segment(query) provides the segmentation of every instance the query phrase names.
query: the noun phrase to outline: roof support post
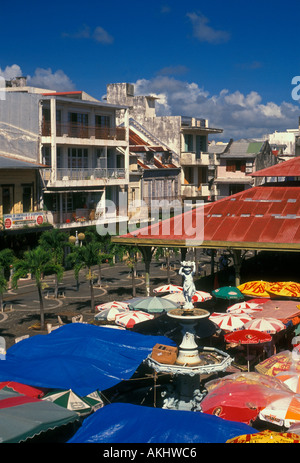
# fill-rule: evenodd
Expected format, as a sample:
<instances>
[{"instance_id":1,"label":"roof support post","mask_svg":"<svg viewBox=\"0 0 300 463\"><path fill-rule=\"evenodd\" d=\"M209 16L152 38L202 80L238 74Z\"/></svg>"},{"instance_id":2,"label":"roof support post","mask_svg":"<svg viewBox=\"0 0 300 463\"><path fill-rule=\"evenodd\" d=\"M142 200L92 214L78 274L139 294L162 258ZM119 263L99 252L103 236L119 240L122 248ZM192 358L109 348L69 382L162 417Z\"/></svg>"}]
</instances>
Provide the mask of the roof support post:
<instances>
[{"instance_id":1,"label":"roof support post","mask_svg":"<svg viewBox=\"0 0 300 463\"><path fill-rule=\"evenodd\" d=\"M232 249L234 267L235 269L235 285L237 288L240 284L241 279L240 278L240 273L242 262L241 250L237 249L233 250Z\"/></svg>"},{"instance_id":2,"label":"roof support post","mask_svg":"<svg viewBox=\"0 0 300 463\"><path fill-rule=\"evenodd\" d=\"M144 259L145 265L145 277L146 291L146 295L150 297L150 266L152 258L153 253L155 249L147 246L142 246L140 247L139 247Z\"/></svg>"}]
</instances>

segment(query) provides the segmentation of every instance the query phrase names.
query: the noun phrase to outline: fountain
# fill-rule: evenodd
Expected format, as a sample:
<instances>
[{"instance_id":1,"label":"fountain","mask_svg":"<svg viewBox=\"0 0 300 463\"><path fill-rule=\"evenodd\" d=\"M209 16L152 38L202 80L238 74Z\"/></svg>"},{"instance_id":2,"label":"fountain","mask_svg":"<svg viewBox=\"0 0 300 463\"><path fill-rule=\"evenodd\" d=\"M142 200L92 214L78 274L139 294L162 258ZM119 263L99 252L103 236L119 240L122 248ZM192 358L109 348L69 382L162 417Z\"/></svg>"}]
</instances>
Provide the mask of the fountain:
<instances>
[{"instance_id":1,"label":"fountain","mask_svg":"<svg viewBox=\"0 0 300 463\"><path fill-rule=\"evenodd\" d=\"M156 372L173 374L175 379L174 384L168 385L162 394L163 400L163 408L188 410L195 411L201 411L201 402L205 395L205 390L201 388L200 375L224 371L230 366L233 360L229 355L215 348L209 347L199 348L195 340L195 328L197 324L210 315L209 311L202 309L195 308L192 299L195 289L193 278L195 271L195 262L183 261L179 273L184 276L183 291L185 302L181 308L171 310L167 314L170 318L175 319L180 323L183 336L181 344L174 351L174 347L162 346L157 345L151 354L147 357L146 362Z\"/></svg>"}]
</instances>

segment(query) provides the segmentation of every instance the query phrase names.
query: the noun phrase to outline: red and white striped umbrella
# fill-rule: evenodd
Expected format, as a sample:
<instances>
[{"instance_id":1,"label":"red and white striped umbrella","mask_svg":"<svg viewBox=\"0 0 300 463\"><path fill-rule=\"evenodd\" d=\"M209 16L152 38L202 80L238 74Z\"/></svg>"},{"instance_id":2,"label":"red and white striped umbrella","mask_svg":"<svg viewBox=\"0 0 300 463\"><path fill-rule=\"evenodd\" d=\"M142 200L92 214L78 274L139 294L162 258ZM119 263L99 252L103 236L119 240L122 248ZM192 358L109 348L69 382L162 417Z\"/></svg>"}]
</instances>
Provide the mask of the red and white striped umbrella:
<instances>
[{"instance_id":1,"label":"red and white striped umbrella","mask_svg":"<svg viewBox=\"0 0 300 463\"><path fill-rule=\"evenodd\" d=\"M153 290L154 293L180 293L184 290L183 289L181 286L175 285L164 285L159 287L158 287Z\"/></svg>"},{"instance_id":2,"label":"red and white striped umbrella","mask_svg":"<svg viewBox=\"0 0 300 463\"><path fill-rule=\"evenodd\" d=\"M260 318L256 318L246 323L245 326L246 329L256 330L272 334L274 334L286 328L284 324L281 321L274 318L266 318L262 317Z\"/></svg>"},{"instance_id":3,"label":"red and white striped umbrella","mask_svg":"<svg viewBox=\"0 0 300 463\"><path fill-rule=\"evenodd\" d=\"M113 302L109 302L98 305L94 308L98 311L101 311L106 309L110 309L114 308L119 309L119 308L124 309L129 309L129 304L124 302L116 301L111 301Z\"/></svg>"},{"instance_id":4,"label":"red and white striped umbrella","mask_svg":"<svg viewBox=\"0 0 300 463\"><path fill-rule=\"evenodd\" d=\"M234 331L242 329L245 327L245 323L249 322L253 318L249 315L245 314L236 315L228 313L221 313L213 312L208 318L223 330L228 331Z\"/></svg>"},{"instance_id":5,"label":"red and white striped umbrella","mask_svg":"<svg viewBox=\"0 0 300 463\"><path fill-rule=\"evenodd\" d=\"M241 302L233 305L227 308L226 312L236 314L242 314L244 313L249 314L258 312L263 310L263 307L257 303L243 302Z\"/></svg>"},{"instance_id":6,"label":"red and white striped umbrella","mask_svg":"<svg viewBox=\"0 0 300 463\"><path fill-rule=\"evenodd\" d=\"M144 321L153 319L154 317L153 315L140 311L129 311L129 312L118 314L115 317L115 323L120 326L122 326L126 328L132 328L135 324L140 323Z\"/></svg>"},{"instance_id":7,"label":"red and white striped umbrella","mask_svg":"<svg viewBox=\"0 0 300 463\"><path fill-rule=\"evenodd\" d=\"M212 299L212 295L209 293L202 291L196 291L193 296L192 299L193 302L203 302Z\"/></svg>"}]
</instances>

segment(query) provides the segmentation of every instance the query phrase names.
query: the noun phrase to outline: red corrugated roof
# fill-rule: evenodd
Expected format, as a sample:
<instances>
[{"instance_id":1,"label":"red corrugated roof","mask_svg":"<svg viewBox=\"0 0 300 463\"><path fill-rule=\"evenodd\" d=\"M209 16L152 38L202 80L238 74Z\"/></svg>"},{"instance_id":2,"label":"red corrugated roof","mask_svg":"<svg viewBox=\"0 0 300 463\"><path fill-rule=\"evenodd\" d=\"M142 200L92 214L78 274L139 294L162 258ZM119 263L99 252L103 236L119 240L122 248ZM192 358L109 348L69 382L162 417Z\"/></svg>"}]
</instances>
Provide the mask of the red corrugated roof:
<instances>
[{"instance_id":1,"label":"red corrugated roof","mask_svg":"<svg viewBox=\"0 0 300 463\"><path fill-rule=\"evenodd\" d=\"M259 170L254 173L247 175L255 177L289 177L300 176L300 157L296 157L287 161L281 162L272 166Z\"/></svg>"},{"instance_id":2,"label":"red corrugated roof","mask_svg":"<svg viewBox=\"0 0 300 463\"><path fill-rule=\"evenodd\" d=\"M300 250L300 186L287 186L283 184L279 186L270 186L266 185L252 188L215 202L200 206L179 216L138 230L116 239L134 240L139 244L165 244L170 243L184 246L187 240L194 240L194 246L202 244L203 237L203 247L226 247L256 249L283 249ZM204 221L199 220L196 215L201 209L204 214Z\"/></svg>"},{"instance_id":3,"label":"red corrugated roof","mask_svg":"<svg viewBox=\"0 0 300 463\"><path fill-rule=\"evenodd\" d=\"M54 92L44 93L41 95L46 96L57 96L78 94L82 94L82 91L70 91L68 92Z\"/></svg>"}]
</instances>

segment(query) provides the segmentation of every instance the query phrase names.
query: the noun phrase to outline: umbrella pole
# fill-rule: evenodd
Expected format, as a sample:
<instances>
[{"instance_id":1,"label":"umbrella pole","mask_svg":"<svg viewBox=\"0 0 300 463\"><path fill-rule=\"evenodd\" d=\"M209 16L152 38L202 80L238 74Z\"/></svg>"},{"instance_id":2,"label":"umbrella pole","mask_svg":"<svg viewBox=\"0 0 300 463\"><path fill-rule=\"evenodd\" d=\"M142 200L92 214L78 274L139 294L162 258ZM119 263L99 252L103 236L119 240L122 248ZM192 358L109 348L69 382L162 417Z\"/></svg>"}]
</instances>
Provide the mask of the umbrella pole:
<instances>
[{"instance_id":1,"label":"umbrella pole","mask_svg":"<svg viewBox=\"0 0 300 463\"><path fill-rule=\"evenodd\" d=\"M154 408L156 408L156 394L157 378L157 373L158 372L154 371Z\"/></svg>"},{"instance_id":2,"label":"umbrella pole","mask_svg":"<svg viewBox=\"0 0 300 463\"><path fill-rule=\"evenodd\" d=\"M250 367L249 352L249 346L247 343L247 360L248 368L248 372L250 372Z\"/></svg>"}]
</instances>

